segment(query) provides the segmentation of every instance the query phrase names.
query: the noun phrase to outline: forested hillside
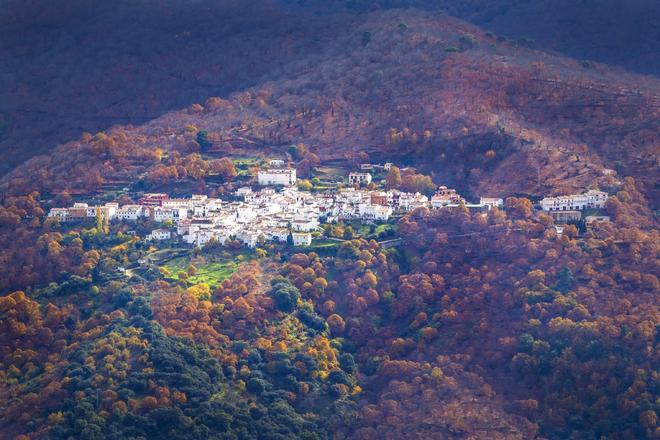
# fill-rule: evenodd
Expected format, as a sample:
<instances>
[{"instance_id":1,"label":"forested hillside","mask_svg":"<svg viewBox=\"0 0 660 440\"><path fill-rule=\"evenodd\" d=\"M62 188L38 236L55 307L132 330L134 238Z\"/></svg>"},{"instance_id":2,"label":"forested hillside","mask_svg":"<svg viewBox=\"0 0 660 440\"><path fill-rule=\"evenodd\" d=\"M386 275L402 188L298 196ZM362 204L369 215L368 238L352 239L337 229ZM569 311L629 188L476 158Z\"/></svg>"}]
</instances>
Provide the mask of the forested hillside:
<instances>
[{"instance_id":1,"label":"forested hillside","mask_svg":"<svg viewBox=\"0 0 660 440\"><path fill-rule=\"evenodd\" d=\"M3 279L11 282L0 299L2 322L1 429L8 438L194 438L441 438L509 439L550 438L654 438L657 427L656 329L658 322L658 232L642 197L629 177L605 206L613 222L585 233L570 225L558 236L550 216L534 214L529 199L507 198L506 212L470 213L465 209L417 210L398 221L403 246L386 249L374 241L356 237L320 254L265 244L247 258L234 247L210 246L194 250L188 266L177 272L149 267L138 271L134 263L156 249L127 232L127 224L112 224L107 232L88 224L68 225L45 218L37 194L6 199L2 211L3 231L13 230L13 240L3 243ZM239 268L218 284L195 281L197 270L216 260L236 260ZM125 276L117 275L118 266L134 267ZM346 237L336 224L328 232Z\"/></svg>"},{"instance_id":2,"label":"forested hillside","mask_svg":"<svg viewBox=\"0 0 660 440\"><path fill-rule=\"evenodd\" d=\"M207 131L217 151L229 151L233 148L269 148L282 152L291 144L302 142L323 159L350 159L365 155L393 157L421 168L438 179L473 194L486 192L494 195L552 193L587 187L604 178L607 169L635 177L653 204L658 198L656 182L660 87L658 79L613 72L601 65L585 65L500 41L496 37L444 14L409 11L377 12L344 24L346 30L321 43L312 57L291 62L281 73L282 78L228 95L208 99L136 127L124 126L110 131L121 152L105 153L107 161L94 160L104 147L90 145L91 135L57 149L51 156L32 160L3 180L22 191L52 189L55 180L66 180L71 187L91 189L90 182L80 182L75 169L92 166L97 184L131 172L132 167L118 166L137 150L177 150L184 153L199 151L199 145L191 144L197 130ZM23 176L38 172L43 176L37 188L21 187ZM133 164L138 170L158 163L140 160Z\"/></svg>"},{"instance_id":3,"label":"forested hillside","mask_svg":"<svg viewBox=\"0 0 660 440\"><path fill-rule=\"evenodd\" d=\"M660 240L657 220L660 81L552 55L514 43L438 11L390 10L321 17L307 11L294 16L271 10L241 15L237 30L215 13L192 14L186 3L172 2L166 9L172 21L136 23L128 35L83 16L83 33L33 42L42 49L0 62L50 72L74 54L69 49L90 37L89 56L105 60L100 74L87 76L97 62L41 83L29 75L2 74L16 88L7 95L41 105L38 90L58 89L42 114L6 111L4 155L31 129L47 140L60 119L47 120L50 112L71 114L61 145L30 143L40 153L0 179L0 437L11 439L428 439L657 439ZM487 195L506 199L501 208L470 210L465 205L400 213L387 227L397 238L383 245L376 224L351 225L343 221L322 226L325 245L310 248L261 241L251 250L234 240L198 246L142 239L157 227L177 228L148 218L133 222L85 220L66 222L47 215L49 209L79 202L133 204L147 192L201 194L236 201L235 189L253 182L258 163L274 156L292 164L309 187L322 185L319 168L356 169L361 162L393 162L398 165L382 186L432 194L438 185L453 185L471 201ZM600 213L608 221L563 223L533 207L540 196L581 191L597 187L610 195ZM105 33L134 48L140 67L115 61L113 48L102 49ZM87 114L131 114L130 123L82 122ZM68 96L68 82L81 84L76 96Z\"/></svg>"},{"instance_id":4,"label":"forested hillside","mask_svg":"<svg viewBox=\"0 0 660 440\"><path fill-rule=\"evenodd\" d=\"M75 139L84 131L96 132L115 125L143 123L211 96L223 96L291 71L293 60L304 66L314 66L319 48L328 30L341 33L342 21L328 17L321 19L309 13L280 10L263 1L184 2L124 1L110 3L69 0L64 2L35 1L10 3L0 10L0 156L0 172L4 173L36 154L50 152L57 144Z\"/></svg>"},{"instance_id":5,"label":"forested hillside","mask_svg":"<svg viewBox=\"0 0 660 440\"><path fill-rule=\"evenodd\" d=\"M350 33L369 19L365 12L391 8L416 7L466 19L514 45L565 54L589 66L595 61L623 67L630 71L658 75L659 4L651 0L571 1L457 1L451 0L417 1L282 1L218 2L202 0L191 2L118 1L112 4L75 0L54 3L42 0L20 1L11 0L0 11L0 171L5 173L32 156L51 151L57 144L73 140L83 131L96 132L118 124L141 124L165 113L214 96L222 96L266 81L290 77L296 72L316 66L327 44ZM643 79L632 77L624 82L633 90L643 86ZM369 32L377 31L379 23L374 23Z\"/></svg>"},{"instance_id":6,"label":"forested hillside","mask_svg":"<svg viewBox=\"0 0 660 440\"><path fill-rule=\"evenodd\" d=\"M357 0L320 1L310 0L287 0L293 4L302 5L318 11L328 10L369 11L396 8L415 8L434 11L440 10L503 36L519 44L566 55L581 60L595 61L622 67L629 71L658 76L660 72L660 61L658 57L660 34L656 24L660 18L660 4L652 0L586 0L580 1L564 0Z\"/></svg>"}]
</instances>

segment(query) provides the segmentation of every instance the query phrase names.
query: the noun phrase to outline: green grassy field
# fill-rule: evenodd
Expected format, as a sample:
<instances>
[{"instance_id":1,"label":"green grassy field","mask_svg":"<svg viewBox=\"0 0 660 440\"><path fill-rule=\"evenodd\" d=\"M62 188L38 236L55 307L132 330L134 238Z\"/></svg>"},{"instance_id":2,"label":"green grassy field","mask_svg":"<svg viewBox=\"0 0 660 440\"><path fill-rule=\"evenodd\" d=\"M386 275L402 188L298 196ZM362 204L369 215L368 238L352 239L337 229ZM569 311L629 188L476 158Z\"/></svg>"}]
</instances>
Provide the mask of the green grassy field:
<instances>
[{"instance_id":1,"label":"green grassy field","mask_svg":"<svg viewBox=\"0 0 660 440\"><path fill-rule=\"evenodd\" d=\"M385 223L387 224L383 224L379 225L375 228L374 235L378 236L378 234L389 230L394 231L395 229L393 225L389 224Z\"/></svg>"},{"instance_id":2,"label":"green grassy field","mask_svg":"<svg viewBox=\"0 0 660 440\"><path fill-rule=\"evenodd\" d=\"M315 168L314 176L322 180L340 181L345 178L349 171L347 168L336 167L326 166L320 166Z\"/></svg>"},{"instance_id":3,"label":"green grassy field","mask_svg":"<svg viewBox=\"0 0 660 440\"><path fill-rule=\"evenodd\" d=\"M337 248L341 243L341 242L333 240L321 239L313 240L311 245L307 249L314 251L321 250L328 250L333 248Z\"/></svg>"},{"instance_id":4,"label":"green grassy field","mask_svg":"<svg viewBox=\"0 0 660 440\"><path fill-rule=\"evenodd\" d=\"M260 163L262 159L259 157L251 156L246 157L233 157L231 158L233 162L239 176L246 175L250 166L256 165Z\"/></svg>"},{"instance_id":5,"label":"green grassy field","mask_svg":"<svg viewBox=\"0 0 660 440\"><path fill-rule=\"evenodd\" d=\"M196 284L205 283L212 287L217 286L233 274L241 263L235 258L225 260L209 262L203 265L198 265L192 264L197 268L196 273L187 279L192 284ZM180 257L169 261L160 267L166 269L169 273L168 278L175 279L180 272L185 272L191 263L190 257Z\"/></svg>"},{"instance_id":6,"label":"green grassy field","mask_svg":"<svg viewBox=\"0 0 660 440\"><path fill-rule=\"evenodd\" d=\"M396 233L396 225L392 222L377 224L370 225L355 221L346 222L347 227L349 224L353 229L357 237L358 236L367 239L372 239L379 240L379 235L382 233L387 233L387 237Z\"/></svg>"}]
</instances>

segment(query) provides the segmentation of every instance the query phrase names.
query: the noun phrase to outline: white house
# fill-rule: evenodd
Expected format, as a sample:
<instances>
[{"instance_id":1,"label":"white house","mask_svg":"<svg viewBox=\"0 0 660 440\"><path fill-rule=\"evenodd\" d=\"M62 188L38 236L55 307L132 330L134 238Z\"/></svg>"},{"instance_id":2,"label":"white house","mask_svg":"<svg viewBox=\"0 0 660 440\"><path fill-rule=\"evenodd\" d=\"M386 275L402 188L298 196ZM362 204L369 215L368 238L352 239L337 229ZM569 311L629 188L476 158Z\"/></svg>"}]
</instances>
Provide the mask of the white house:
<instances>
[{"instance_id":1,"label":"white house","mask_svg":"<svg viewBox=\"0 0 660 440\"><path fill-rule=\"evenodd\" d=\"M191 230L189 234L182 237L184 241L189 244L194 244L200 246L202 246L210 241L216 235L210 230Z\"/></svg>"},{"instance_id":2,"label":"white house","mask_svg":"<svg viewBox=\"0 0 660 440\"><path fill-rule=\"evenodd\" d=\"M292 238L294 246L307 246L311 245L312 239L311 234L308 232L292 232Z\"/></svg>"},{"instance_id":3,"label":"white house","mask_svg":"<svg viewBox=\"0 0 660 440\"><path fill-rule=\"evenodd\" d=\"M258 244L259 238L263 235L257 231L242 231L235 237L245 245L250 248L254 248Z\"/></svg>"},{"instance_id":4,"label":"white house","mask_svg":"<svg viewBox=\"0 0 660 440\"><path fill-rule=\"evenodd\" d=\"M204 217L208 215L210 207L209 204L205 203L203 204L198 204L192 207L193 216L202 217Z\"/></svg>"},{"instance_id":5,"label":"white house","mask_svg":"<svg viewBox=\"0 0 660 440\"><path fill-rule=\"evenodd\" d=\"M489 210L495 207L499 208L503 207L504 203L503 199L501 198L480 197L480 204L483 205L488 206Z\"/></svg>"},{"instance_id":6,"label":"white house","mask_svg":"<svg viewBox=\"0 0 660 440\"><path fill-rule=\"evenodd\" d=\"M140 205L125 205L115 211L115 218L121 220L128 220L133 221L137 220L142 217L148 216L149 210Z\"/></svg>"},{"instance_id":7,"label":"white house","mask_svg":"<svg viewBox=\"0 0 660 440\"><path fill-rule=\"evenodd\" d=\"M175 208L153 207L153 212L154 220L158 222L163 222L168 220L175 221L181 220L187 218L187 209L179 207Z\"/></svg>"},{"instance_id":8,"label":"white house","mask_svg":"<svg viewBox=\"0 0 660 440\"><path fill-rule=\"evenodd\" d=\"M241 204L235 207L236 217L238 221L246 222L252 220L257 215L254 209L251 205Z\"/></svg>"},{"instance_id":9,"label":"white house","mask_svg":"<svg viewBox=\"0 0 660 440\"><path fill-rule=\"evenodd\" d=\"M377 205L371 204L358 204L358 214L361 218L373 220L386 221L388 220L392 213L392 208L388 206Z\"/></svg>"},{"instance_id":10,"label":"white house","mask_svg":"<svg viewBox=\"0 0 660 440\"><path fill-rule=\"evenodd\" d=\"M370 173L362 173L352 172L354 173L350 173L348 178L351 185L367 185L371 183L372 181L372 177Z\"/></svg>"},{"instance_id":11,"label":"white house","mask_svg":"<svg viewBox=\"0 0 660 440\"><path fill-rule=\"evenodd\" d=\"M582 214L582 212L578 210L569 210L567 211L550 211L549 214L553 219L557 223L563 222L567 222L580 221Z\"/></svg>"},{"instance_id":12,"label":"white house","mask_svg":"<svg viewBox=\"0 0 660 440\"><path fill-rule=\"evenodd\" d=\"M591 229L603 223L610 223L610 217L608 216L586 216L585 219L585 224L587 228L587 229Z\"/></svg>"},{"instance_id":13,"label":"white house","mask_svg":"<svg viewBox=\"0 0 660 440\"><path fill-rule=\"evenodd\" d=\"M596 190L590 190L584 194L587 198L587 207L592 208L604 208L605 204L609 197L607 193L602 191Z\"/></svg>"},{"instance_id":14,"label":"white house","mask_svg":"<svg viewBox=\"0 0 660 440\"><path fill-rule=\"evenodd\" d=\"M86 216L96 218L97 212L100 213L102 219L110 220L114 218L116 211L119 207L118 203L107 203L102 206L88 206L86 209Z\"/></svg>"},{"instance_id":15,"label":"white house","mask_svg":"<svg viewBox=\"0 0 660 440\"><path fill-rule=\"evenodd\" d=\"M51 208L48 214L48 217L54 217L59 219L65 222L68 216L68 208Z\"/></svg>"},{"instance_id":16,"label":"white house","mask_svg":"<svg viewBox=\"0 0 660 440\"><path fill-rule=\"evenodd\" d=\"M192 206L192 199L182 198L174 198L170 199L162 200L162 208L182 208L189 209L190 206Z\"/></svg>"},{"instance_id":17,"label":"white house","mask_svg":"<svg viewBox=\"0 0 660 440\"><path fill-rule=\"evenodd\" d=\"M291 222L291 230L298 232L309 232L313 231L318 228L319 224L318 220L314 218L306 218L304 219L297 219Z\"/></svg>"},{"instance_id":18,"label":"white house","mask_svg":"<svg viewBox=\"0 0 660 440\"><path fill-rule=\"evenodd\" d=\"M457 193L455 189L448 188L445 186L440 186L436 192L431 199L431 204L433 208L440 208L446 205L460 203L462 197Z\"/></svg>"},{"instance_id":19,"label":"white house","mask_svg":"<svg viewBox=\"0 0 660 440\"><path fill-rule=\"evenodd\" d=\"M591 208L603 208L609 196L605 192L596 190L590 190L587 192L582 194L553 197L546 197L540 201L541 206L544 211L554 211L581 210Z\"/></svg>"},{"instance_id":20,"label":"white house","mask_svg":"<svg viewBox=\"0 0 660 440\"><path fill-rule=\"evenodd\" d=\"M337 201L342 202L354 204L361 203L365 203L369 201L371 197L368 191L357 190L351 187L352 188L342 188L336 196Z\"/></svg>"},{"instance_id":21,"label":"white house","mask_svg":"<svg viewBox=\"0 0 660 440\"><path fill-rule=\"evenodd\" d=\"M235 191L235 195L238 197L243 198L243 200L247 200L247 196L252 194L252 189L249 187L242 187Z\"/></svg>"},{"instance_id":22,"label":"white house","mask_svg":"<svg viewBox=\"0 0 660 440\"><path fill-rule=\"evenodd\" d=\"M409 211L421 207L427 207L429 202L428 197L419 193L415 193L415 194L396 191L393 192L392 203L395 207L404 211Z\"/></svg>"},{"instance_id":23,"label":"white house","mask_svg":"<svg viewBox=\"0 0 660 440\"><path fill-rule=\"evenodd\" d=\"M208 196L206 195L198 194L194 194L192 195L191 196L191 200L194 202L204 202L208 200Z\"/></svg>"},{"instance_id":24,"label":"white house","mask_svg":"<svg viewBox=\"0 0 660 440\"><path fill-rule=\"evenodd\" d=\"M188 219L185 219L180 221L177 225L177 234L182 236L190 233L191 229L195 229L192 226L192 221Z\"/></svg>"},{"instance_id":25,"label":"white house","mask_svg":"<svg viewBox=\"0 0 660 440\"><path fill-rule=\"evenodd\" d=\"M146 236L147 241L148 240L167 240L171 238L171 233L169 230L163 229L157 229L155 230L154 230Z\"/></svg>"},{"instance_id":26,"label":"white house","mask_svg":"<svg viewBox=\"0 0 660 440\"><path fill-rule=\"evenodd\" d=\"M162 206L163 201L169 198L169 195L164 193L145 193L138 201L139 204L145 206Z\"/></svg>"},{"instance_id":27,"label":"white house","mask_svg":"<svg viewBox=\"0 0 660 440\"><path fill-rule=\"evenodd\" d=\"M276 228L267 229L267 235L270 240L272 240L280 242L286 242L288 238L289 234L289 230L285 228L274 227Z\"/></svg>"},{"instance_id":28,"label":"white house","mask_svg":"<svg viewBox=\"0 0 660 440\"><path fill-rule=\"evenodd\" d=\"M261 170L258 173L258 181L259 185L291 185L295 184L296 180L296 170L291 168L284 169L270 168L271 169Z\"/></svg>"}]
</instances>

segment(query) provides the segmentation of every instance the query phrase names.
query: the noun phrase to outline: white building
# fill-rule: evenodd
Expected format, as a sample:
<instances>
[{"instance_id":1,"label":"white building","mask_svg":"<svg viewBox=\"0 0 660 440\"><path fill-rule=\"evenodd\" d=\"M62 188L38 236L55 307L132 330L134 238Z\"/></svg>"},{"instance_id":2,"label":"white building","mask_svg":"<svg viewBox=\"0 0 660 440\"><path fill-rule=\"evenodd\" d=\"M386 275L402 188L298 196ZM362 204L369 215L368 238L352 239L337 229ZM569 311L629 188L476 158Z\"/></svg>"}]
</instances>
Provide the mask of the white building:
<instances>
[{"instance_id":1,"label":"white building","mask_svg":"<svg viewBox=\"0 0 660 440\"><path fill-rule=\"evenodd\" d=\"M495 207L499 208L503 207L504 203L503 199L499 198L480 197L480 204L483 205L488 206L489 210Z\"/></svg>"},{"instance_id":2,"label":"white building","mask_svg":"<svg viewBox=\"0 0 660 440\"><path fill-rule=\"evenodd\" d=\"M311 234L307 232L293 232L292 235L291 233L294 246L307 246L311 245L312 239Z\"/></svg>"},{"instance_id":3,"label":"white building","mask_svg":"<svg viewBox=\"0 0 660 440\"><path fill-rule=\"evenodd\" d=\"M427 196L419 193L414 194L397 191L393 191L392 202L394 207L403 211L410 211L422 207L428 207L429 200Z\"/></svg>"},{"instance_id":4,"label":"white building","mask_svg":"<svg viewBox=\"0 0 660 440\"><path fill-rule=\"evenodd\" d=\"M600 224L609 223L610 223L610 217L608 216L586 216L585 219L585 224L587 228L588 229L592 229Z\"/></svg>"},{"instance_id":5,"label":"white building","mask_svg":"<svg viewBox=\"0 0 660 440\"><path fill-rule=\"evenodd\" d=\"M386 221L389 219L392 213L392 208L388 206L377 205L371 204L358 204L358 214L360 218L371 220Z\"/></svg>"},{"instance_id":6,"label":"white building","mask_svg":"<svg viewBox=\"0 0 660 440\"><path fill-rule=\"evenodd\" d=\"M371 183L372 181L372 177L370 173L360 173L354 172L349 174L348 180L351 185L367 185Z\"/></svg>"},{"instance_id":7,"label":"white building","mask_svg":"<svg viewBox=\"0 0 660 440\"><path fill-rule=\"evenodd\" d=\"M608 194L602 191L594 190L590 190L587 192L582 194L553 197L546 197L540 201L541 206L544 211L557 211L578 210L582 210L590 208L603 208L608 198Z\"/></svg>"},{"instance_id":8,"label":"white building","mask_svg":"<svg viewBox=\"0 0 660 440\"><path fill-rule=\"evenodd\" d=\"M243 200L247 200L247 197L252 194L252 189L249 187L242 187L235 191L235 195L238 197L242 198Z\"/></svg>"},{"instance_id":9,"label":"white building","mask_svg":"<svg viewBox=\"0 0 660 440\"><path fill-rule=\"evenodd\" d=\"M188 235L193 228L192 225L192 221L188 219L184 219L184 220L179 221L177 225L177 235L183 236L184 235Z\"/></svg>"},{"instance_id":10,"label":"white building","mask_svg":"<svg viewBox=\"0 0 660 440\"><path fill-rule=\"evenodd\" d=\"M157 229L155 230L154 230L145 237L148 240L167 240L171 238L171 233L169 230L163 229Z\"/></svg>"},{"instance_id":11,"label":"white building","mask_svg":"<svg viewBox=\"0 0 660 440\"><path fill-rule=\"evenodd\" d=\"M431 199L431 204L433 208L440 208L447 205L452 204L459 204L462 198L455 189L448 188L445 186L440 186L436 192Z\"/></svg>"},{"instance_id":12,"label":"white building","mask_svg":"<svg viewBox=\"0 0 660 440\"><path fill-rule=\"evenodd\" d=\"M162 208L182 208L189 209L190 206L192 206L192 199L184 198L174 198L170 199L162 200Z\"/></svg>"},{"instance_id":13,"label":"white building","mask_svg":"<svg viewBox=\"0 0 660 440\"><path fill-rule=\"evenodd\" d=\"M290 234L288 229L279 227L275 227L267 230L267 238L274 241L282 242L286 242Z\"/></svg>"},{"instance_id":14,"label":"white building","mask_svg":"<svg viewBox=\"0 0 660 440\"><path fill-rule=\"evenodd\" d=\"M68 208L51 208L48 214L48 217L54 217L59 219L65 222L68 216Z\"/></svg>"},{"instance_id":15,"label":"white building","mask_svg":"<svg viewBox=\"0 0 660 440\"><path fill-rule=\"evenodd\" d=\"M256 217L256 213L252 205L240 204L236 206L235 205L234 209L236 216L237 221L242 222L246 222L250 221Z\"/></svg>"},{"instance_id":16,"label":"white building","mask_svg":"<svg viewBox=\"0 0 660 440\"><path fill-rule=\"evenodd\" d=\"M356 189L351 187L352 188L342 188L336 196L337 201L345 203L357 204L360 203L367 203L371 200L370 194L368 191Z\"/></svg>"},{"instance_id":17,"label":"white building","mask_svg":"<svg viewBox=\"0 0 660 440\"><path fill-rule=\"evenodd\" d=\"M242 231L235 236L240 241L246 246L250 248L256 247L262 237L265 238L260 231Z\"/></svg>"},{"instance_id":18,"label":"white building","mask_svg":"<svg viewBox=\"0 0 660 440\"><path fill-rule=\"evenodd\" d=\"M186 208L174 208L154 207L153 210L153 217L155 221L160 222L168 221L169 220L175 222L187 218L188 212Z\"/></svg>"},{"instance_id":19,"label":"white building","mask_svg":"<svg viewBox=\"0 0 660 440\"><path fill-rule=\"evenodd\" d=\"M183 236L184 241L189 244L194 244L198 246L202 246L208 243L211 239L215 237L215 234L210 230L195 230L191 229L189 233Z\"/></svg>"},{"instance_id":20,"label":"white building","mask_svg":"<svg viewBox=\"0 0 660 440\"><path fill-rule=\"evenodd\" d=\"M313 231L317 229L319 225L318 218L305 218L303 219L298 219L294 220L291 224L291 230L298 232L309 232Z\"/></svg>"},{"instance_id":21,"label":"white building","mask_svg":"<svg viewBox=\"0 0 660 440\"><path fill-rule=\"evenodd\" d=\"M121 220L126 220L135 221L142 217L145 217L149 215L149 209L144 207L140 205L125 205L115 211L115 218Z\"/></svg>"},{"instance_id":22,"label":"white building","mask_svg":"<svg viewBox=\"0 0 660 440\"><path fill-rule=\"evenodd\" d=\"M295 184L296 180L296 170L291 168L284 169L270 168L271 169L261 170L258 173L258 181L259 185L284 185L286 186Z\"/></svg>"}]
</instances>

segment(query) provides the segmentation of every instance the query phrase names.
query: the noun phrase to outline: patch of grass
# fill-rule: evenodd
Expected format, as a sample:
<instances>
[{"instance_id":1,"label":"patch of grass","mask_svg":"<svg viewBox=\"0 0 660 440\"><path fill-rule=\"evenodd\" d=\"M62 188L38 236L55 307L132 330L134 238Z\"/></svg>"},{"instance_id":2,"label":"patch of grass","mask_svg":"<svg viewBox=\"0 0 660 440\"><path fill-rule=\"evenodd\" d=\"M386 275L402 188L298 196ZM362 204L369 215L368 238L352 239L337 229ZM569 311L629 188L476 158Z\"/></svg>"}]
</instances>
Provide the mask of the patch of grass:
<instances>
[{"instance_id":1,"label":"patch of grass","mask_svg":"<svg viewBox=\"0 0 660 440\"><path fill-rule=\"evenodd\" d=\"M388 230L389 230L393 229L392 225L388 224L381 224L376 227L374 233L376 235L380 234Z\"/></svg>"},{"instance_id":2,"label":"patch of grass","mask_svg":"<svg viewBox=\"0 0 660 440\"><path fill-rule=\"evenodd\" d=\"M197 268L195 274L188 277L189 284L196 284L205 283L212 287L216 287L235 272L241 263L235 258L225 260L214 261L201 265L192 264ZM169 279L177 279L178 274L187 270L191 263L190 257L180 257L169 261L161 267L166 269L169 273Z\"/></svg>"},{"instance_id":3,"label":"patch of grass","mask_svg":"<svg viewBox=\"0 0 660 440\"><path fill-rule=\"evenodd\" d=\"M319 192L329 191L330 190L335 189L335 186L325 185L317 185L312 187L312 191Z\"/></svg>"},{"instance_id":4,"label":"patch of grass","mask_svg":"<svg viewBox=\"0 0 660 440\"><path fill-rule=\"evenodd\" d=\"M313 240L311 245L307 248L313 251L322 250L328 250L333 248L337 248L342 243L336 240L320 239L317 240Z\"/></svg>"},{"instance_id":5,"label":"patch of grass","mask_svg":"<svg viewBox=\"0 0 660 440\"><path fill-rule=\"evenodd\" d=\"M260 162L261 158L254 156L249 156L245 157L233 157L231 158L234 163L235 166L247 166L254 165Z\"/></svg>"},{"instance_id":6,"label":"patch of grass","mask_svg":"<svg viewBox=\"0 0 660 440\"><path fill-rule=\"evenodd\" d=\"M239 176L244 176L248 174L249 166L257 165L263 160L259 157L253 156L248 156L246 157L232 157L231 159L233 162Z\"/></svg>"},{"instance_id":7,"label":"patch of grass","mask_svg":"<svg viewBox=\"0 0 660 440\"><path fill-rule=\"evenodd\" d=\"M344 168L338 167L324 166L320 166L315 168L314 176L322 180L335 181L340 181L348 174L348 170Z\"/></svg>"},{"instance_id":8,"label":"patch of grass","mask_svg":"<svg viewBox=\"0 0 660 440\"><path fill-rule=\"evenodd\" d=\"M377 223L369 224L356 221L347 222L346 225L350 225L353 229L356 236L359 236L368 240L371 239L379 240L382 238L392 238L396 233L396 225L392 219L390 222L384 223Z\"/></svg>"},{"instance_id":9,"label":"patch of grass","mask_svg":"<svg viewBox=\"0 0 660 440\"><path fill-rule=\"evenodd\" d=\"M582 216L583 218L587 216L589 216L608 215L604 209L594 208L589 208L584 210L583 209Z\"/></svg>"}]
</instances>

